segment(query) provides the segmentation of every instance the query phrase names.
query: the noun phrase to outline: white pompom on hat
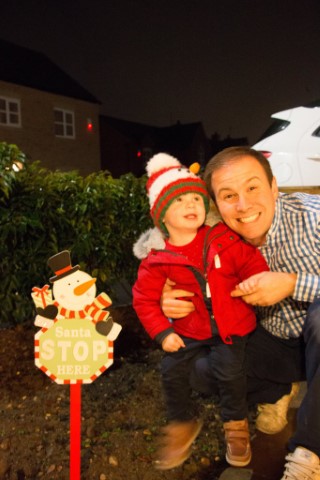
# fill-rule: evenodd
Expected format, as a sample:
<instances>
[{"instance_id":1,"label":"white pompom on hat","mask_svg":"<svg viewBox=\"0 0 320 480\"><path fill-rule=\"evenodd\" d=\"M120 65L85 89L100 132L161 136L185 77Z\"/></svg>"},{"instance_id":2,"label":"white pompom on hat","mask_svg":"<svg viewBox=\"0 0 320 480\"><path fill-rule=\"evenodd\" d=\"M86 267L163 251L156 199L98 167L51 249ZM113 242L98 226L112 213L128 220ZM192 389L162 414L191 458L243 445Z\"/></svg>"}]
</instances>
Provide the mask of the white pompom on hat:
<instances>
[{"instance_id":1,"label":"white pompom on hat","mask_svg":"<svg viewBox=\"0 0 320 480\"><path fill-rule=\"evenodd\" d=\"M205 182L188 168L184 166L174 157L165 153L159 153L152 157L146 165L146 171L149 178L146 186L150 204L150 212L155 225L167 234L166 226L163 223L163 218L168 208L174 199L184 194L192 192L200 194L203 198L206 211L209 212L209 196L206 187Z\"/></svg>"}]
</instances>

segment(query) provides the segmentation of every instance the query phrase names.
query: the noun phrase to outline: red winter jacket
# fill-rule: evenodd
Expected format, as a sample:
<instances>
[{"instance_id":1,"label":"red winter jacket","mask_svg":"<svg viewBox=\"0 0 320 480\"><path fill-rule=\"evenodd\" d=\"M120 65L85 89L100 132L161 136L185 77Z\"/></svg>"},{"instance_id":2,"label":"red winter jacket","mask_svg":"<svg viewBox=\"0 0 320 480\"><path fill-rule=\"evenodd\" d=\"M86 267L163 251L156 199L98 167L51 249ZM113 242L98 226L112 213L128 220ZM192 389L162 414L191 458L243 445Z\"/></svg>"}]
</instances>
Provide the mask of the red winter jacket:
<instances>
[{"instance_id":1,"label":"red winter jacket","mask_svg":"<svg viewBox=\"0 0 320 480\"><path fill-rule=\"evenodd\" d=\"M152 249L147 257L143 259L139 267L138 276L133 288L133 306L139 318L150 337L161 342L170 333L175 332L180 335L200 340L211 338L213 324L204 301L206 277L210 286L212 307L215 321L221 337L225 343L232 343L230 336L234 335L243 336L254 330L256 323L254 310L241 299L231 297L230 293L238 283L254 274L268 270L265 260L257 249L241 240L239 236L221 222L211 228L206 226L206 237L204 241L204 257L206 261L206 275L202 272L185 257L169 250L160 250ZM163 313L160 307L160 300L164 283L168 277L176 283L175 288L193 292L194 296L190 298L195 306L195 311L183 318L171 321Z\"/></svg>"}]
</instances>

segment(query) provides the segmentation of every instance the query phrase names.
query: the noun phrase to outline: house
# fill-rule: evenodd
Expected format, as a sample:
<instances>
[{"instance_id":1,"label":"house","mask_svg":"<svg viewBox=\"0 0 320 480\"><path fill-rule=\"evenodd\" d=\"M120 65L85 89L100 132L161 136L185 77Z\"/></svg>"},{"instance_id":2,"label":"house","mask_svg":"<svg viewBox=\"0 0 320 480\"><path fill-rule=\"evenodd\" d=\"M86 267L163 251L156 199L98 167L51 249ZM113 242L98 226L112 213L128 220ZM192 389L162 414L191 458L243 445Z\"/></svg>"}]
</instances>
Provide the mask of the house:
<instances>
[{"instance_id":1,"label":"house","mask_svg":"<svg viewBox=\"0 0 320 480\"><path fill-rule=\"evenodd\" d=\"M0 141L16 144L26 155L30 161L41 160L41 166L51 169L75 170L84 175L101 169L100 153L99 122L100 105L99 101L43 54L5 41L0 39Z\"/></svg>"},{"instance_id":2,"label":"house","mask_svg":"<svg viewBox=\"0 0 320 480\"><path fill-rule=\"evenodd\" d=\"M206 136L201 122L186 124L182 124L178 122L174 125L163 127L157 127L128 121L108 116L100 115L101 160L102 168L110 171L113 176L117 177L130 171L137 176L142 176L145 172L145 167L146 163L151 156L159 152L165 152L177 157L183 164L189 165L197 161L204 167L211 154L210 144Z\"/></svg>"},{"instance_id":3,"label":"house","mask_svg":"<svg viewBox=\"0 0 320 480\"><path fill-rule=\"evenodd\" d=\"M240 146L248 146L249 142L247 137L241 137L235 138L228 135L224 138L221 138L219 134L215 133L211 135L210 142L212 155L214 155L224 149L229 147Z\"/></svg>"}]
</instances>

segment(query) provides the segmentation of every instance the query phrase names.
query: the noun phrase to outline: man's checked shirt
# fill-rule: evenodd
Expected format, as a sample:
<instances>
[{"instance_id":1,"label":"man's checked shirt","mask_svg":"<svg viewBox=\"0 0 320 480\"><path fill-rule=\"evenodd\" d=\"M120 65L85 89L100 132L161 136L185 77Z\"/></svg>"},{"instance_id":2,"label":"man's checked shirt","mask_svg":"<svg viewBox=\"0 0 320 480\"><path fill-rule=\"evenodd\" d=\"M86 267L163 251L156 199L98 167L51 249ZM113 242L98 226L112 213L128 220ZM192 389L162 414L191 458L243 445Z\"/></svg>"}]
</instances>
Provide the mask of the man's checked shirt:
<instances>
[{"instance_id":1,"label":"man's checked shirt","mask_svg":"<svg viewBox=\"0 0 320 480\"><path fill-rule=\"evenodd\" d=\"M257 307L257 318L267 330L278 337L287 338L300 336L305 319L307 309L311 302L320 297L320 195L311 195L299 193L280 194L276 204L275 215L265 243L259 249L267 261L271 271L297 273L297 282L293 296L289 297L275 305L268 307Z\"/></svg>"}]
</instances>

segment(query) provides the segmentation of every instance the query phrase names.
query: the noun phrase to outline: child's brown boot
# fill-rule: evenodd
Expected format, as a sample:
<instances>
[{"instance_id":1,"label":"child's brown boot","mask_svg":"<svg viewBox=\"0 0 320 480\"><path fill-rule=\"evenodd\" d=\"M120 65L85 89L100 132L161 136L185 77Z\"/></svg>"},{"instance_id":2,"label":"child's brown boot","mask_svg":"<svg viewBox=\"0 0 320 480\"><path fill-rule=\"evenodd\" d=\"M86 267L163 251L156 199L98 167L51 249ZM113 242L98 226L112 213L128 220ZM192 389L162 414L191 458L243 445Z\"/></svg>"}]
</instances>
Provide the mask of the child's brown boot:
<instances>
[{"instance_id":1,"label":"child's brown boot","mask_svg":"<svg viewBox=\"0 0 320 480\"><path fill-rule=\"evenodd\" d=\"M250 434L249 436L248 419L238 420L225 422L223 425L224 426L226 445L226 459L229 464L233 466L240 467L245 466L250 463L251 457Z\"/></svg>"},{"instance_id":2,"label":"child's brown boot","mask_svg":"<svg viewBox=\"0 0 320 480\"><path fill-rule=\"evenodd\" d=\"M179 422L175 421L170 423L165 427L163 429L163 438L161 442L161 446L157 453L157 459L155 463L156 469L165 470L171 469L180 465L190 456L191 452L190 447L200 432L202 425L202 421L198 420L189 420L191 421Z\"/></svg>"}]
</instances>

